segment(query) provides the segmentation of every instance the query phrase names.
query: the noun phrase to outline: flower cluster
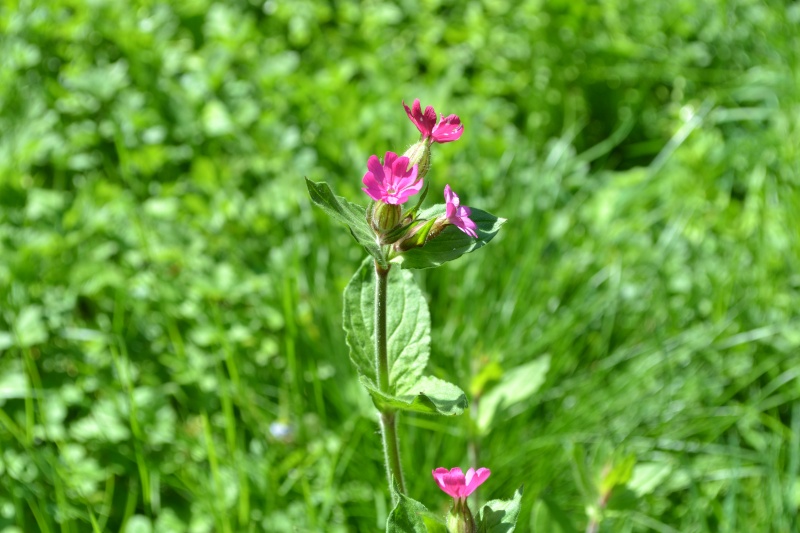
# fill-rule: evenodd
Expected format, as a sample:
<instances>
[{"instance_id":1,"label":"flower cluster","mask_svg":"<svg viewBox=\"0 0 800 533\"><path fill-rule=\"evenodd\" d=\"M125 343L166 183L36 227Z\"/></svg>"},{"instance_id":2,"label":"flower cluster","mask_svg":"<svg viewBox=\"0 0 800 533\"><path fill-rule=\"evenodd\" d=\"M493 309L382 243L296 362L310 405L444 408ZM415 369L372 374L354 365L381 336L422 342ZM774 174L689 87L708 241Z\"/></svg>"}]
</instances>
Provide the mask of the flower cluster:
<instances>
[{"instance_id":1,"label":"flower cluster","mask_svg":"<svg viewBox=\"0 0 800 533\"><path fill-rule=\"evenodd\" d=\"M472 212L469 207L461 206L458 195L452 190L449 184L445 186L444 193L446 213L434 221L415 219L418 207L403 214L400 206L408 201L410 197L423 191L423 180L430 166L430 148L433 143L446 143L458 140L464 131L459 117L454 114L438 118L433 106L427 106L423 112L419 100L415 99L410 109L403 101L404 107L409 118L421 134L420 140L401 156L391 151L386 152L382 164L377 155L372 155L367 162L367 171L362 178L363 190L375 203L371 207L368 215L373 228L379 236L382 244L395 244L395 249L399 252L422 245L436 236L448 225L453 225L472 238L478 238L477 225L470 217Z\"/></svg>"}]
</instances>

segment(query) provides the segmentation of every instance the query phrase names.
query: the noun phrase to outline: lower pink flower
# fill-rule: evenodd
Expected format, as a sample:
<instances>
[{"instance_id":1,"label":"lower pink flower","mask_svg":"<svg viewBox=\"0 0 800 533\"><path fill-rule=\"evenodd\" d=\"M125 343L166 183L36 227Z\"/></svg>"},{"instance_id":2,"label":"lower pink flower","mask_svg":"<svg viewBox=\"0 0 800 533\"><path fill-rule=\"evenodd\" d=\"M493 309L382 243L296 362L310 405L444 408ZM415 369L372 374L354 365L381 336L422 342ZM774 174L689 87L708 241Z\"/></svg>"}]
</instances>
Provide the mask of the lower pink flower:
<instances>
[{"instance_id":1,"label":"lower pink flower","mask_svg":"<svg viewBox=\"0 0 800 533\"><path fill-rule=\"evenodd\" d=\"M441 489L456 500L465 499L490 476L491 472L486 468L480 468L476 471L471 467L465 475L459 467L452 468L449 472L446 468L441 467L432 471L433 477Z\"/></svg>"},{"instance_id":2,"label":"lower pink flower","mask_svg":"<svg viewBox=\"0 0 800 533\"><path fill-rule=\"evenodd\" d=\"M368 194L373 200L395 205L404 204L410 196L419 192L423 184L422 179L417 179L418 169L417 164L408 169L409 161L408 157L400 156L392 152L387 152L382 165L377 156L372 154L367 163L368 170L363 177L362 181L365 186L362 190Z\"/></svg>"},{"instance_id":3,"label":"lower pink flower","mask_svg":"<svg viewBox=\"0 0 800 533\"><path fill-rule=\"evenodd\" d=\"M457 227L462 231L473 238L477 238L476 230L478 226L468 217L472 214L470 208L465 206L460 206L460 201L458 196L452 190L449 185L445 185L444 194L446 202L446 217L449 222Z\"/></svg>"}]
</instances>

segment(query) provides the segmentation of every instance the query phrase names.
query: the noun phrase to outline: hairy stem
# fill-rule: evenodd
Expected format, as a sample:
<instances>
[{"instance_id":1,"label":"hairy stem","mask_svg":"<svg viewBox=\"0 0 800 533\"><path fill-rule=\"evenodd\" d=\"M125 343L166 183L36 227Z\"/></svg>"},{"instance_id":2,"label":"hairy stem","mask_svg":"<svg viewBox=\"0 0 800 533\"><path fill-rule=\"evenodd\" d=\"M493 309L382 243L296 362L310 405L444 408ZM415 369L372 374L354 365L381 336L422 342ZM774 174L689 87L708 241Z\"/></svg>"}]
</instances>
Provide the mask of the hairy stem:
<instances>
[{"instance_id":1,"label":"hairy stem","mask_svg":"<svg viewBox=\"0 0 800 533\"><path fill-rule=\"evenodd\" d=\"M376 261L375 265L376 277L375 304L375 342L376 368L378 379L379 391L389 393L389 376L387 346L386 321L387 315L387 287L389 268L384 269Z\"/></svg>"},{"instance_id":2,"label":"hairy stem","mask_svg":"<svg viewBox=\"0 0 800 533\"><path fill-rule=\"evenodd\" d=\"M390 393L386 326L387 316L387 291L389 268L383 268L376 261L375 265L376 279L375 302L375 346L376 362L379 390L385 393ZM391 482L394 477L401 493L405 493L405 485L402 471L397 430L397 418L399 413L385 408L380 414L381 429L386 471L391 493L392 491Z\"/></svg>"},{"instance_id":3,"label":"hairy stem","mask_svg":"<svg viewBox=\"0 0 800 533\"><path fill-rule=\"evenodd\" d=\"M398 412L387 412L385 411L380 414L385 463L391 493L391 480L393 476L401 493L405 494L406 490L402 470L400 457L398 437L396 427Z\"/></svg>"}]
</instances>

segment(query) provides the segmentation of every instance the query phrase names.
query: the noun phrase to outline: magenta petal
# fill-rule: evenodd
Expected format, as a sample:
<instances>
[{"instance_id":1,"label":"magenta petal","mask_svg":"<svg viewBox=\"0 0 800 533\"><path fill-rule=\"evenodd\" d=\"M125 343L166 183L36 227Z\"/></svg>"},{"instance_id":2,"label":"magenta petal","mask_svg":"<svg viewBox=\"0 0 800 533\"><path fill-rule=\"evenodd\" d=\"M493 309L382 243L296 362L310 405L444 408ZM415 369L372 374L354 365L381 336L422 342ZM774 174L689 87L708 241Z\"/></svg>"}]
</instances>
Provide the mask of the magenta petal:
<instances>
[{"instance_id":1,"label":"magenta petal","mask_svg":"<svg viewBox=\"0 0 800 533\"><path fill-rule=\"evenodd\" d=\"M421 189L423 185L421 178L415 183L403 188L398 194L398 199L401 204L407 202L410 196L418 193Z\"/></svg>"},{"instance_id":2,"label":"magenta petal","mask_svg":"<svg viewBox=\"0 0 800 533\"><path fill-rule=\"evenodd\" d=\"M419 129L419 125L417 117L419 115L415 112L419 107L419 100L416 98L412 105L412 108L409 108L403 100L403 106L406 112L408 117Z\"/></svg>"},{"instance_id":3,"label":"magenta petal","mask_svg":"<svg viewBox=\"0 0 800 533\"><path fill-rule=\"evenodd\" d=\"M463 132L463 126L461 123L460 118L456 115L452 114L447 117L442 117L441 122L433 128L431 137L435 142L442 143L451 142L459 139Z\"/></svg>"},{"instance_id":4,"label":"magenta petal","mask_svg":"<svg viewBox=\"0 0 800 533\"><path fill-rule=\"evenodd\" d=\"M466 496L468 496L490 476L491 472L488 468L479 468L476 472L472 468L467 472L466 479Z\"/></svg>"},{"instance_id":5,"label":"magenta petal","mask_svg":"<svg viewBox=\"0 0 800 533\"><path fill-rule=\"evenodd\" d=\"M442 478L444 484L449 490L444 491L452 496L458 498L465 497L465 491L466 487L464 475L460 468L456 467L451 469L449 473L443 475Z\"/></svg>"},{"instance_id":6,"label":"magenta petal","mask_svg":"<svg viewBox=\"0 0 800 533\"><path fill-rule=\"evenodd\" d=\"M417 120L421 120L422 116L421 108L421 104L419 99L415 99L412 105L412 109L414 116Z\"/></svg>"},{"instance_id":7,"label":"magenta petal","mask_svg":"<svg viewBox=\"0 0 800 533\"><path fill-rule=\"evenodd\" d=\"M387 151L384 158L383 167L391 173L391 169L393 168L394 164L398 157L396 153L389 151Z\"/></svg>"},{"instance_id":8,"label":"magenta petal","mask_svg":"<svg viewBox=\"0 0 800 533\"><path fill-rule=\"evenodd\" d=\"M415 99L410 109L403 101L403 105L409 118L414 124L420 132L424 138L430 137L437 121L437 116L433 107L429 106L426 107L424 113L423 113L419 99Z\"/></svg>"},{"instance_id":9,"label":"magenta petal","mask_svg":"<svg viewBox=\"0 0 800 533\"><path fill-rule=\"evenodd\" d=\"M376 180L372 172L366 172L363 178L362 183L367 186L361 190L365 191L374 201L380 201L384 194L383 190L380 183Z\"/></svg>"},{"instance_id":10,"label":"magenta petal","mask_svg":"<svg viewBox=\"0 0 800 533\"><path fill-rule=\"evenodd\" d=\"M435 111L432 106L427 106L422 120L424 126L428 136L432 133L437 121L437 116Z\"/></svg>"},{"instance_id":11,"label":"magenta petal","mask_svg":"<svg viewBox=\"0 0 800 533\"><path fill-rule=\"evenodd\" d=\"M403 105L409 118L423 136L430 136L433 124L427 125L421 109L421 105L419 99L415 99L410 110L403 101Z\"/></svg>"},{"instance_id":12,"label":"magenta petal","mask_svg":"<svg viewBox=\"0 0 800 533\"><path fill-rule=\"evenodd\" d=\"M409 171L408 167L409 163L409 158L405 156L400 156L393 160L391 165L392 171L395 176L405 176ZM389 166L388 159L388 153L387 156L387 162L385 162L386 166Z\"/></svg>"},{"instance_id":13,"label":"magenta petal","mask_svg":"<svg viewBox=\"0 0 800 533\"><path fill-rule=\"evenodd\" d=\"M466 234L473 238L479 238L476 232L477 226L474 222L469 219L459 219L454 225Z\"/></svg>"},{"instance_id":14,"label":"magenta petal","mask_svg":"<svg viewBox=\"0 0 800 533\"><path fill-rule=\"evenodd\" d=\"M455 198L456 203L458 202L458 198L452 190L448 183L446 184L444 191L444 196L447 203L452 203L453 201L454 196Z\"/></svg>"},{"instance_id":15,"label":"magenta petal","mask_svg":"<svg viewBox=\"0 0 800 533\"><path fill-rule=\"evenodd\" d=\"M444 195L446 203L446 218L451 219L455 216L459 203L459 198L452 190L448 183L444 190Z\"/></svg>"},{"instance_id":16,"label":"magenta petal","mask_svg":"<svg viewBox=\"0 0 800 533\"><path fill-rule=\"evenodd\" d=\"M405 203L410 196L420 191L422 186L422 180L417 180L418 170L417 164L408 169L409 159L405 156L400 156L390 151L385 154L382 166L376 155L371 156L368 161L369 171L364 175L362 182L366 186L363 190L374 200L394 205Z\"/></svg>"},{"instance_id":17,"label":"magenta petal","mask_svg":"<svg viewBox=\"0 0 800 533\"><path fill-rule=\"evenodd\" d=\"M440 489L452 497L457 499L458 495L457 488L451 486L446 482L445 477L450 475L449 471L445 468L440 467L434 470L432 474Z\"/></svg>"},{"instance_id":18,"label":"magenta petal","mask_svg":"<svg viewBox=\"0 0 800 533\"><path fill-rule=\"evenodd\" d=\"M466 206L460 206L460 200L457 194L453 192L449 185L446 185L444 192L446 203L446 217L449 223L453 224L466 234L477 239L477 225L469 217L471 214L471 209Z\"/></svg>"},{"instance_id":19,"label":"magenta petal","mask_svg":"<svg viewBox=\"0 0 800 533\"><path fill-rule=\"evenodd\" d=\"M368 169L375 177L379 182L382 182L384 178L384 171L379 159L376 155L373 155L368 158L367 165Z\"/></svg>"}]
</instances>

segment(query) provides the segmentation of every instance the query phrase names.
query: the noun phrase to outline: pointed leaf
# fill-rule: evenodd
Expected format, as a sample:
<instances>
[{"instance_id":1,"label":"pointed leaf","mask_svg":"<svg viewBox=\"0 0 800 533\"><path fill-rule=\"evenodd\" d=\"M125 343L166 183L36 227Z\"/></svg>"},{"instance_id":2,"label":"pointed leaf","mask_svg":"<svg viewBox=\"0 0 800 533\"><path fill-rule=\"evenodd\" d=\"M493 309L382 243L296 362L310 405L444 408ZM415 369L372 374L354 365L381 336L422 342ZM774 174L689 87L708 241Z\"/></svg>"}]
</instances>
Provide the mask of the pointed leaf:
<instances>
[{"instance_id":1,"label":"pointed leaf","mask_svg":"<svg viewBox=\"0 0 800 533\"><path fill-rule=\"evenodd\" d=\"M351 234L358 243L362 245L371 256L381 262L382 266L386 266L382 250L375 234L367 221L365 208L359 205L350 203L344 198L334 195L327 183L323 182L316 183L306 179L307 188L312 201L335 220L346 225L350 230Z\"/></svg>"},{"instance_id":2,"label":"pointed leaf","mask_svg":"<svg viewBox=\"0 0 800 533\"><path fill-rule=\"evenodd\" d=\"M465 394L460 388L452 384L434 377L426 376L408 391L402 392L395 396L379 392L376 386L362 377L362 383L369 391L377 408L381 410L388 409L410 411L425 414L435 414L447 416L461 415L468 406L468 402Z\"/></svg>"},{"instance_id":3,"label":"pointed leaf","mask_svg":"<svg viewBox=\"0 0 800 533\"><path fill-rule=\"evenodd\" d=\"M473 251L485 245L495 236L506 219L499 218L487 212L473 208L470 218L477 224L478 239L470 237L454 226L449 226L437 236L420 248L414 248L403 253L391 261L400 264L403 269L420 269L436 267L448 261L456 259L462 255ZM423 219L436 218L445 214L446 210L445 204L438 204L421 212L418 218Z\"/></svg>"},{"instance_id":4,"label":"pointed leaf","mask_svg":"<svg viewBox=\"0 0 800 533\"><path fill-rule=\"evenodd\" d=\"M430 317L427 304L411 273L392 267L387 284L387 344L390 393L405 392L418 383L427 364L430 351ZM360 373L374 384L378 381L376 376L374 338L375 329L374 319L376 275L372 259L366 258L344 291L344 326L351 359Z\"/></svg>"},{"instance_id":5,"label":"pointed leaf","mask_svg":"<svg viewBox=\"0 0 800 533\"><path fill-rule=\"evenodd\" d=\"M386 533L427 533L427 529L424 522L423 516L430 513L424 505L401 493L395 479L392 477L392 494L393 498L397 503L387 518L386 529Z\"/></svg>"},{"instance_id":6,"label":"pointed leaf","mask_svg":"<svg viewBox=\"0 0 800 533\"><path fill-rule=\"evenodd\" d=\"M478 517L478 531L481 533L512 533L515 528L520 509L523 487L521 486L515 493L511 500L492 500L488 502L480 509Z\"/></svg>"},{"instance_id":7,"label":"pointed leaf","mask_svg":"<svg viewBox=\"0 0 800 533\"><path fill-rule=\"evenodd\" d=\"M369 391L377 408L412 411L429 414L460 415L467 406L466 396L461 389L454 385L433 377L422 377L430 354L430 317L426 300L415 282L411 273L395 267L390 270L387 282L387 351L389 367L389 391L384 392L378 391L375 364L374 331L374 306L376 275L372 260L367 258L344 290L344 326L351 359L361 376L362 382Z\"/></svg>"}]
</instances>

